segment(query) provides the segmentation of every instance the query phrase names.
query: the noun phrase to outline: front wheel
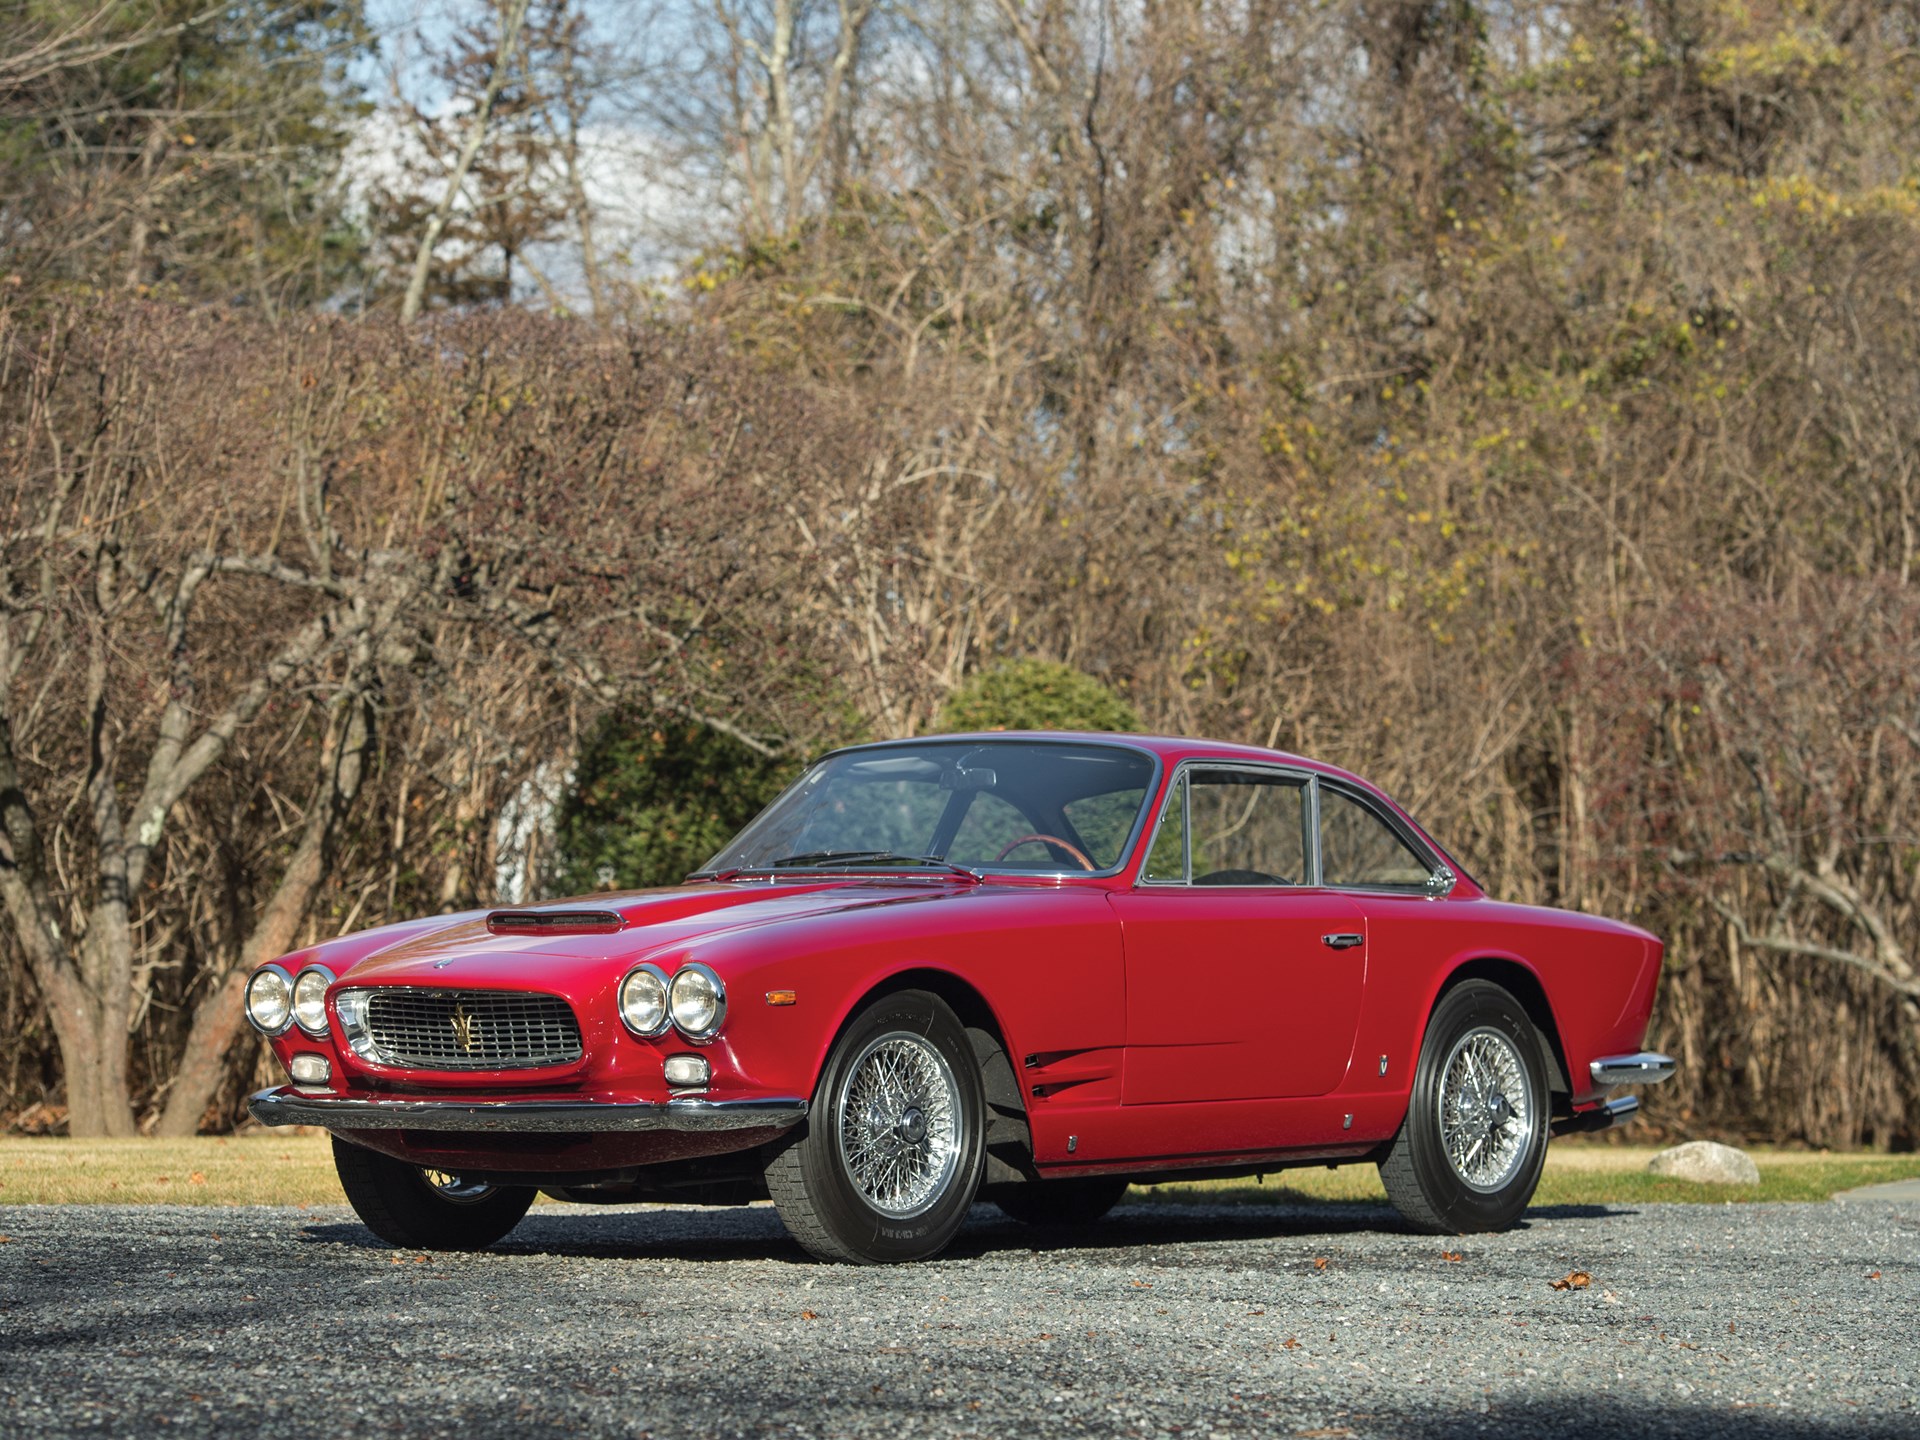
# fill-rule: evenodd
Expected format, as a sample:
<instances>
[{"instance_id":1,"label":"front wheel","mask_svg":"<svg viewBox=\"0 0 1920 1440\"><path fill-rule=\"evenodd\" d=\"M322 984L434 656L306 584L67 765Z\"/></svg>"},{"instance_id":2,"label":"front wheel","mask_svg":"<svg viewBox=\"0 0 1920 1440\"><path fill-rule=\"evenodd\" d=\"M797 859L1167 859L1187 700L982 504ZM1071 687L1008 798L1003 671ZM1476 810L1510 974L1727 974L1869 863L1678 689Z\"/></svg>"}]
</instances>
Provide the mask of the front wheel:
<instances>
[{"instance_id":1,"label":"front wheel","mask_svg":"<svg viewBox=\"0 0 1920 1440\"><path fill-rule=\"evenodd\" d=\"M774 1154L765 1170L769 1193L786 1228L807 1251L822 1260L872 1264L925 1259L945 1247L965 1219L983 1171L983 1093L978 1064L965 1029L944 1001L927 992L907 990L881 997L855 1018L830 1055L802 1133Z\"/></svg>"},{"instance_id":2,"label":"front wheel","mask_svg":"<svg viewBox=\"0 0 1920 1440\"><path fill-rule=\"evenodd\" d=\"M510 1232L526 1214L536 1194L533 1188L475 1183L449 1173L424 1169L333 1137L335 1167L349 1201L358 1216L377 1237L399 1248L445 1251L484 1250Z\"/></svg>"},{"instance_id":3,"label":"front wheel","mask_svg":"<svg viewBox=\"0 0 1920 1440\"><path fill-rule=\"evenodd\" d=\"M1538 1183L1547 1145L1548 1097L1538 1035L1521 1005L1501 986L1478 980L1462 983L1444 996L1429 1020L1406 1117L1379 1169L1389 1199L1414 1228L1433 1235L1484 1232L1507 1228L1523 1213Z\"/></svg>"}]
</instances>

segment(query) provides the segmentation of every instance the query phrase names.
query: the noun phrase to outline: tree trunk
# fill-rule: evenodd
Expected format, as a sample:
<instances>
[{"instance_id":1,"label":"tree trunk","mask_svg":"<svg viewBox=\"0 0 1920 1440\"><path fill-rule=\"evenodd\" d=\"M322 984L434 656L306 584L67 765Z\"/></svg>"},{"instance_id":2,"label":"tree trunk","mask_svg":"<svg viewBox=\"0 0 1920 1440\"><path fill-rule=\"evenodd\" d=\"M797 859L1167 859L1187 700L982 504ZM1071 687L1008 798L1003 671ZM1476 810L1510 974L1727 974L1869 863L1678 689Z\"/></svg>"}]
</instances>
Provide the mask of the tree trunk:
<instances>
[{"instance_id":1,"label":"tree trunk","mask_svg":"<svg viewBox=\"0 0 1920 1440\"><path fill-rule=\"evenodd\" d=\"M68 1134L76 1138L123 1137L138 1133L129 1097L127 1044L124 1025L114 1029L105 1024L98 1005L74 984L59 984L48 995L49 1011L61 1057L68 1116Z\"/></svg>"},{"instance_id":2,"label":"tree trunk","mask_svg":"<svg viewBox=\"0 0 1920 1440\"><path fill-rule=\"evenodd\" d=\"M363 692L351 689L336 696L322 753L320 776L299 843L269 901L241 948L237 965L217 982L197 1007L182 1058L171 1082L155 1133L171 1138L196 1135L225 1074L227 1056L243 1028L245 984L256 967L291 950L314 895L325 879L339 822L358 794L371 737L371 703Z\"/></svg>"}]
</instances>

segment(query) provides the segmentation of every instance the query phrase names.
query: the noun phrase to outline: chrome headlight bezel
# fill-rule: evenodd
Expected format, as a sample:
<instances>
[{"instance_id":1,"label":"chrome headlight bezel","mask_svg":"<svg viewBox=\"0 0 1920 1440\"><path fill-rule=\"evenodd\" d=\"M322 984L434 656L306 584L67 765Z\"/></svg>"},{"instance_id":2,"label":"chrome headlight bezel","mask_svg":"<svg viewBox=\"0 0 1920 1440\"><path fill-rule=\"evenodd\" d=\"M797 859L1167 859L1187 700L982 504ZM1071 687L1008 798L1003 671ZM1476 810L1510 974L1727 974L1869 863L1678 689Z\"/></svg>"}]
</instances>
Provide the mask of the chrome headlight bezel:
<instances>
[{"instance_id":1,"label":"chrome headlight bezel","mask_svg":"<svg viewBox=\"0 0 1920 1440\"><path fill-rule=\"evenodd\" d=\"M249 1023L261 1034L271 1037L283 1035L293 1023L293 976L283 967L275 962L261 967L249 978L243 998L243 1006ZM276 981L280 989L279 1002L282 1008L277 1023L271 1024L261 1018L256 1009L256 991L267 981Z\"/></svg>"},{"instance_id":2,"label":"chrome headlight bezel","mask_svg":"<svg viewBox=\"0 0 1920 1440\"><path fill-rule=\"evenodd\" d=\"M290 1001L290 1008L293 1021L304 1034L317 1039L327 1038L329 1029L326 1006L326 992L338 979L326 965L312 963L302 968L293 980ZM319 981L317 1020L311 1024L303 1012L302 990L304 985L311 993L310 976Z\"/></svg>"},{"instance_id":3,"label":"chrome headlight bezel","mask_svg":"<svg viewBox=\"0 0 1920 1440\"><path fill-rule=\"evenodd\" d=\"M616 990L616 1009L625 1028L639 1038L654 1039L666 1033L673 1025L670 1000L671 986L668 976L659 966L651 963L643 963L633 967L625 974ZM629 989L641 976L650 979L659 989L659 1019L651 1028L645 1028L636 1024L628 1013L627 998Z\"/></svg>"},{"instance_id":4,"label":"chrome headlight bezel","mask_svg":"<svg viewBox=\"0 0 1920 1440\"><path fill-rule=\"evenodd\" d=\"M719 976L710 967L698 962L689 962L676 970L669 988L668 1009L675 1029L690 1043L703 1044L711 1042L724 1024L727 1008L725 987ZM690 990L698 985L706 989L712 1008L711 1020L704 1025L695 1026L683 1021L681 1016L683 984Z\"/></svg>"}]
</instances>

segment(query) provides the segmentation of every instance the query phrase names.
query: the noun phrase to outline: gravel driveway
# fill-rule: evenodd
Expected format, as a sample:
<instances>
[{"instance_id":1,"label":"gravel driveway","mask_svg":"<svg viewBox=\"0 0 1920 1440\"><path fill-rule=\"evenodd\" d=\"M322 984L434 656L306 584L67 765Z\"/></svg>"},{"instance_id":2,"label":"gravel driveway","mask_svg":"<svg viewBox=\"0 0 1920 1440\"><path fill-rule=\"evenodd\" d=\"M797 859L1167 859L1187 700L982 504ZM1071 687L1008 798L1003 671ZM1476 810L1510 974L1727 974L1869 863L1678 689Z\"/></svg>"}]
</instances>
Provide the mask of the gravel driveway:
<instances>
[{"instance_id":1,"label":"gravel driveway","mask_svg":"<svg viewBox=\"0 0 1920 1440\"><path fill-rule=\"evenodd\" d=\"M1013 1435L1348 1436L1554 1435L1593 1440L1649 1435L1920 1435L1920 1205L1547 1207L1512 1233L1444 1242L1398 1232L1389 1211L1349 1207L1228 1209L1132 1203L1098 1226L1043 1241L983 1206L950 1254L931 1264L875 1270L808 1264L768 1210L540 1209L494 1253L432 1257L382 1248L344 1210L8 1207L0 1221L0 1434L443 1435ZM1575 1270L1592 1276L1586 1288L1549 1288Z\"/></svg>"}]
</instances>

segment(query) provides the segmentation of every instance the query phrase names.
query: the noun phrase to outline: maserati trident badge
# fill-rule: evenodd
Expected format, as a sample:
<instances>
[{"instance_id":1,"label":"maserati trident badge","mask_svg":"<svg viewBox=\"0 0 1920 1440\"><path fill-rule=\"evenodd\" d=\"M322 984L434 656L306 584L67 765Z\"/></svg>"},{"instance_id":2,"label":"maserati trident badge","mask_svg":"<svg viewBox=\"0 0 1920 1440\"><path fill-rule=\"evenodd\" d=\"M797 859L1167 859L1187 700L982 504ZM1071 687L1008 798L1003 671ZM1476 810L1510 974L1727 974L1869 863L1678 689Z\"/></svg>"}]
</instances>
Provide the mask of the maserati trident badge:
<instances>
[{"instance_id":1,"label":"maserati trident badge","mask_svg":"<svg viewBox=\"0 0 1920 1440\"><path fill-rule=\"evenodd\" d=\"M450 1018L455 1039L463 1051L471 1053L476 1049L478 1041L475 1029L474 1017L464 1010L464 1004L457 1004Z\"/></svg>"}]
</instances>

